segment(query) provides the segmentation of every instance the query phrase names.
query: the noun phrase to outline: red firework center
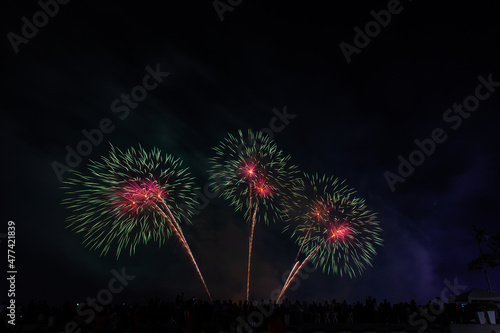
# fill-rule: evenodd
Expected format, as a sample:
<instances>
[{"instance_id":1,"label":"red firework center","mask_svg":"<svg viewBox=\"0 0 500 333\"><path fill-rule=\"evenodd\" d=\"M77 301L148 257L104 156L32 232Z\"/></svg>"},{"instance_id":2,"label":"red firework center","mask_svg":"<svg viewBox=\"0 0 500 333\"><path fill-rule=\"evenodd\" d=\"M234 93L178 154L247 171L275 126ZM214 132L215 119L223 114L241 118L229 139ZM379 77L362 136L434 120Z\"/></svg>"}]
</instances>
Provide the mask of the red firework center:
<instances>
[{"instance_id":1,"label":"red firework center","mask_svg":"<svg viewBox=\"0 0 500 333\"><path fill-rule=\"evenodd\" d=\"M270 185L268 181L261 171L258 167L256 161L244 161L243 165L241 169L241 173L243 178L248 184L253 192L260 196L261 198L265 198L270 196L276 192L274 186Z\"/></svg>"},{"instance_id":2,"label":"red firework center","mask_svg":"<svg viewBox=\"0 0 500 333\"><path fill-rule=\"evenodd\" d=\"M328 221L330 217L329 216L331 210L334 209L334 206L327 202L322 198L319 198L314 201L312 212L309 214L314 218L316 218L318 222L324 222Z\"/></svg>"},{"instance_id":3,"label":"red firework center","mask_svg":"<svg viewBox=\"0 0 500 333\"><path fill-rule=\"evenodd\" d=\"M253 180L258 174L257 163L253 161L244 161L241 171L243 178L248 181L253 181Z\"/></svg>"},{"instance_id":4,"label":"red firework center","mask_svg":"<svg viewBox=\"0 0 500 333\"><path fill-rule=\"evenodd\" d=\"M252 187L261 198L265 198L274 194L274 187L269 184L268 183L266 179L262 176L258 176L252 184Z\"/></svg>"},{"instance_id":5,"label":"red firework center","mask_svg":"<svg viewBox=\"0 0 500 333\"><path fill-rule=\"evenodd\" d=\"M332 223L330 227L327 229L328 239L326 240L334 242L351 240L350 239L354 236L354 232L351 226L346 222L341 222L343 223Z\"/></svg>"},{"instance_id":6,"label":"red firework center","mask_svg":"<svg viewBox=\"0 0 500 333\"><path fill-rule=\"evenodd\" d=\"M117 192L119 198L117 206L123 213L136 214L142 213L144 211L151 211L155 209L155 206L161 204L167 196L167 191L157 180L151 179L145 179L143 180L135 180L127 182L121 185Z\"/></svg>"}]
</instances>

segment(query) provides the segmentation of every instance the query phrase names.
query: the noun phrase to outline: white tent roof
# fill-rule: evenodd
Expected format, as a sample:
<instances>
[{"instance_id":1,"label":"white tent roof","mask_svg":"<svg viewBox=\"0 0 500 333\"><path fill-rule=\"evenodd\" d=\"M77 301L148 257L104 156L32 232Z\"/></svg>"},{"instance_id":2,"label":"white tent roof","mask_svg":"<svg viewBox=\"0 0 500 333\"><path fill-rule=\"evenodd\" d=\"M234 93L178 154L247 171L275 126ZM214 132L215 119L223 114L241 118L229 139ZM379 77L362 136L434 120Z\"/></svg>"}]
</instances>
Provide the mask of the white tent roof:
<instances>
[{"instance_id":1,"label":"white tent roof","mask_svg":"<svg viewBox=\"0 0 500 333\"><path fill-rule=\"evenodd\" d=\"M468 302L470 303L474 301L487 301L500 302L500 294L495 293L476 288L475 288L458 295L449 299L449 302Z\"/></svg>"}]
</instances>

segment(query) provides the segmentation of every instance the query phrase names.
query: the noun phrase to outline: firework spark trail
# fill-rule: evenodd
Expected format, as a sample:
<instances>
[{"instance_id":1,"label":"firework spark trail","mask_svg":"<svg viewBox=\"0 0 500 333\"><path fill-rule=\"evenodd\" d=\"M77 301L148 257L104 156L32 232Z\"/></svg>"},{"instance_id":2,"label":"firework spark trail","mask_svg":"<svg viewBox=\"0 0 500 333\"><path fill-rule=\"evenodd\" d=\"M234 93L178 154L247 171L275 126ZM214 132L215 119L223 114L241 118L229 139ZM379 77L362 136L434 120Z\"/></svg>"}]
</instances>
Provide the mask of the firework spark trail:
<instances>
[{"instance_id":1,"label":"firework spark trail","mask_svg":"<svg viewBox=\"0 0 500 333\"><path fill-rule=\"evenodd\" d=\"M347 186L345 182L331 177L304 174L306 181L306 188L307 192L306 201L298 207L298 211L292 211L288 214L293 220L298 223L292 236L300 247L302 252L309 253L319 246L318 252L310 259L322 268L323 272L346 274L353 278L371 265L371 261L376 254L374 245L381 245L382 241L379 236L382 230L377 220L376 213L368 210L364 200L355 196L355 191Z\"/></svg>"},{"instance_id":2,"label":"firework spark trail","mask_svg":"<svg viewBox=\"0 0 500 333\"><path fill-rule=\"evenodd\" d=\"M289 274L282 290L282 294L284 291L284 289L286 289L290 280L290 277L293 275L294 271L299 263L299 261L298 259L305 243L308 238L309 235L314 223L314 220L310 225L306 234L301 244L296 256L295 261L296 262ZM319 222L319 218L318 216L318 220Z\"/></svg>"},{"instance_id":3,"label":"firework spark trail","mask_svg":"<svg viewBox=\"0 0 500 333\"><path fill-rule=\"evenodd\" d=\"M290 279L290 278L293 274L295 271L297 267L300 263L299 261L296 261L291 271L290 271L288 276L282 288L280 295L283 293L283 289L288 286Z\"/></svg>"},{"instance_id":4,"label":"firework spark trail","mask_svg":"<svg viewBox=\"0 0 500 333\"><path fill-rule=\"evenodd\" d=\"M303 267L310 259L315 253L316 252L318 248L315 248L302 262L298 268L295 271L289 278L287 281L287 282L283 287L281 292L277 300L278 303L282 297L283 296L291 281L293 281L293 280ZM298 263L298 261L295 266L293 267L296 267Z\"/></svg>"},{"instance_id":5,"label":"firework spark trail","mask_svg":"<svg viewBox=\"0 0 500 333\"><path fill-rule=\"evenodd\" d=\"M249 301L249 294L250 286L249 288L250 282L250 273L251 255L251 251L253 243L253 240L254 224L252 220L250 228L249 247L248 259L247 270L247 285L246 296L247 294L246 300ZM249 199L248 210L248 216L252 216L251 208L252 210L252 187L250 187L249 190L249 196L248 201ZM257 205L256 203L255 212L256 214L257 209ZM253 173L253 168L251 168L251 173Z\"/></svg>"},{"instance_id":6,"label":"firework spark trail","mask_svg":"<svg viewBox=\"0 0 500 333\"><path fill-rule=\"evenodd\" d=\"M202 274L192 253L190 248L184 236L180 227L164 200L162 200L164 206L167 211L169 216L166 215L164 211L160 209L156 203L154 206L157 210L165 219L165 220L169 222L174 229L174 231L177 236L187 252L200 278L209 297L212 302L213 302L212 298L204 279Z\"/></svg>"},{"instance_id":7,"label":"firework spark trail","mask_svg":"<svg viewBox=\"0 0 500 333\"><path fill-rule=\"evenodd\" d=\"M346 274L351 278L363 272L367 267L372 266L371 261L376 254L375 245L381 245L382 241L378 236L382 231L376 218L376 214L367 209L364 199L355 197L355 191L347 187L345 183L331 177L305 174L307 195L304 202L299 205L291 206L287 214L290 221L299 222L291 236L300 247L293 268L285 282L279 297L280 300L289 286L307 261L311 261L324 272ZM298 261L301 252L308 255L303 262ZM291 225L290 223L285 230Z\"/></svg>"},{"instance_id":8,"label":"firework spark trail","mask_svg":"<svg viewBox=\"0 0 500 333\"><path fill-rule=\"evenodd\" d=\"M243 211L245 219L249 226L249 249L247 271L247 300L249 300L250 291L249 287L252 250L255 225L262 220L266 225L282 219L284 212L284 205L287 200L292 201L296 194L303 186L303 181L300 177L297 167L289 164L290 156L286 156L269 136L261 132L254 132L250 130L245 134L240 129L236 135L230 134L214 148L215 156L210 159L211 167L209 171L211 183L214 191L219 191L219 196L230 201L230 205L235 207L235 211Z\"/></svg>"},{"instance_id":9,"label":"firework spark trail","mask_svg":"<svg viewBox=\"0 0 500 333\"><path fill-rule=\"evenodd\" d=\"M282 294L283 293L283 289L287 288L288 285L291 277L294 273L297 266L300 262L298 259L300 254L302 251L303 246L307 239L313 224L312 222L302 242L298 252L295 259L295 264L289 274L282 290Z\"/></svg>"},{"instance_id":10,"label":"firework spark trail","mask_svg":"<svg viewBox=\"0 0 500 333\"><path fill-rule=\"evenodd\" d=\"M255 206L254 211L252 218L250 234L249 239L249 247L248 258L247 279L247 301L249 301L250 281L250 276L251 258L252 252L253 238L255 225L257 209L258 208L258 204L256 202Z\"/></svg>"},{"instance_id":11,"label":"firework spark trail","mask_svg":"<svg viewBox=\"0 0 500 333\"><path fill-rule=\"evenodd\" d=\"M123 152L111 145L109 156L102 156L100 161L90 161L86 173L72 171L72 176L66 179L62 188L68 196L61 203L74 213L67 218L69 225L75 232L84 234L83 244L94 250L101 249L101 256L106 254L116 244L116 259L127 246L131 256L140 243L145 244L151 241L158 242L160 247L168 238L175 235L185 248L201 279L209 297L211 297L205 282L179 224L181 220L191 224L190 217L194 214L196 202L194 179L186 168L182 168L182 160L167 154L163 156L158 148L146 152L140 145L138 150L132 147ZM159 208L164 205L165 209Z\"/></svg>"},{"instance_id":12,"label":"firework spark trail","mask_svg":"<svg viewBox=\"0 0 500 333\"><path fill-rule=\"evenodd\" d=\"M311 230L314 222L312 222L302 242L298 252L296 256L295 261L298 261L299 256L302 251L302 249L306 241L307 240Z\"/></svg>"},{"instance_id":13,"label":"firework spark trail","mask_svg":"<svg viewBox=\"0 0 500 333\"><path fill-rule=\"evenodd\" d=\"M304 245L313 227L313 226L316 222L319 223L321 222L321 212L327 212L331 210L331 209L323 207L324 203L322 200L320 203L322 207L318 208L316 205L315 209L315 213L311 214L317 217L317 221L312 220L307 232L302 241L299 249L296 256L295 261L298 261L299 256L302 251ZM319 208L323 208L322 210Z\"/></svg>"}]
</instances>

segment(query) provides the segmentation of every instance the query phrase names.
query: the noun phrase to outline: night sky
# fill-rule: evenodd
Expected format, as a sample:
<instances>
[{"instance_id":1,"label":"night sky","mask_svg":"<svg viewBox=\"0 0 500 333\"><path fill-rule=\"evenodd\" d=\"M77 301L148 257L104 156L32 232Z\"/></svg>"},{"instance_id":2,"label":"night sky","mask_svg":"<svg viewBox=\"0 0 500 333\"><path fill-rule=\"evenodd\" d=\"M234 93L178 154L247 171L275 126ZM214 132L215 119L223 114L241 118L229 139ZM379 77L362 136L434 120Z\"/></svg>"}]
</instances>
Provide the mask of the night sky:
<instances>
[{"instance_id":1,"label":"night sky","mask_svg":"<svg viewBox=\"0 0 500 333\"><path fill-rule=\"evenodd\" d=\"M72 1L61 5L45 23L39 14L39 31L21 40L23 27L41 8L37 2L8 1L2 4L1 82L2 138L2 233L6 233L9 219L16 222L17 302L43 298L51 303L82 301L106 287L114 269L136 276L113 301L144 301L153 296L173 300L178 293L206 299L203 287L181 246L173 239L160 249L155 243L138 246L135 256L123 255L117 260L112 252L104 257L82 246L83 237L66 228L70 212L61 205L64 194L52 163L66 164L67 145L74 149L85 137L82 131L96 129L104 118L110 119L113 128L74 169L85 172L88 162L108 153L110 144L123 149L140 144L147 150L156 147L183 160L202 189L208 182L208 158L213 155L212 149L229 133L250 128L256 131L270 126L272 119L286 108L288 124L273 136L277 144L303 172L333 175L346 181L379 217L384 243L370 268L356 279L313 272L297 289L286 294L290 299L363 301L369 295L379 300L428 302L446 289L445 279L470 287L487 288L484 273L467 271L467 263L479 254L471 226L475 223L492 234L498 232L500 145L500 3L493 1L435 3L430 1L337 1L329 6L315 2L232 1L233 7L220 0L219 14L212 2L138 3ZM226 200L215 198L183 229L214 298L239 300L245 297L248 228L241 213L236 213ZM267 227L262 224L256 226L251 281L252 299L269 298L272 290L282 286L282 275L291 268L297 249L280 223ZM142 83L150 67L166 73L138 104L127 108L120 98ZM398 175L399 157L407 158L424 159L404 181L393 180L393 190L386 179L387 172ZM428 142L434 135L439 142L428 156L415 152L417 140ZM493 288L499 291L500 270L489 272ZM385 25L369 24L371 38L362 35L375 14ZM4 237L0 246L4 259L7 249ZM461 113L453 105L468 103ZM8 289L2 278L2 300ZM7 263L2 259L2 275Z\"/></svg>"}]
</instances>

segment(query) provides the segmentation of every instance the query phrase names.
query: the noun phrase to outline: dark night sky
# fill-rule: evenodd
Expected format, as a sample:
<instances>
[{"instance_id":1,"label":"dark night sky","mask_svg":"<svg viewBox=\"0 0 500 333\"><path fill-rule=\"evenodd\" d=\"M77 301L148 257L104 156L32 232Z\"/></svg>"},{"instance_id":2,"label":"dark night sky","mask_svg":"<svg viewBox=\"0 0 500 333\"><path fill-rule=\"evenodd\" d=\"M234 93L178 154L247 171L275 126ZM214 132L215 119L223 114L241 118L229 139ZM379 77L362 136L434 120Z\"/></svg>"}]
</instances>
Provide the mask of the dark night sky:
<instances>
[{"instance_id":1,"label":"dark night sky","mask_svg":"<svg viewBox=\"0 0 500 333\"><path fill-rule=\"evenodd\" d=\"M337 1L328 7L318 2L289 2L243 1L221 21L210 1L166 3L164 7L146 2L72 2L60 6L59 12L15 53L7 36L11 31L20 35L23 15L30 19L40 8L37 3L9 1L2 4L2 67L1 71L2 149L2 234L8 220L16 221L17 300L46 299L54 303L66 300L80 301L106 287L113 269L126 268L126 273L137 276L114 300L144 300L154 295L171 300L179 291L205 298L203 288L180 245L172 241L160 249L155 245L139 246L134 256L103 256L82 246L82 237L65 228L68 212L59 204L63 196L52 162L64 163L67 145L74 147L84 138L81 131L96 128L103 117L111 119L115 127L76 169L84 171L89 160L98 160L112 144L124 149L132 146L155 147L182 158L202 188L208 181L207 167L212 148L229 132L250 128L258 130L269 126L275 108L297 115L274 139L302 171L324 173L345 179L379 216L384 239L371 268L356 280L323 274L318 270L287 296L293 299L325 301L333 299L364 300L368 295L396 302L414 299L422 303L437 297L446 286L443 280L456 278L462 286L487 288L483 274L467 271L467 263L478 254L471 227L474 222L492 233L498 232L500 146L499 123L500 91L492 92L455 131L443 118L445 111L475 93L479 75L500 83L500 4L496 1L459 2L401 1L401 13L392 15L391 22L347 63L339 45L342 41L353 45L356 25L362 29L373 18L369 11L386 9L389 1ZM221 199L214 199L184 230L215 299L243 299L245 294L247 228L242 216ZM253 298L269 298L271 290L281 287L281 276L292 264L297 248L279 226L256 226L252 281ZM398 183L392 193L384 177L385 171L397 172L399 155L406 157L416 148L414 140L429 138L434 128L442 128L447 136L404 183ZM143 81L146 66L155 67L171 74L122 120L110 109L113 101ZM490 276L494 290L500 288L498 268ZM0 247L5 254L7 243L3 240Z\"/></svg>"}]
</instances>

